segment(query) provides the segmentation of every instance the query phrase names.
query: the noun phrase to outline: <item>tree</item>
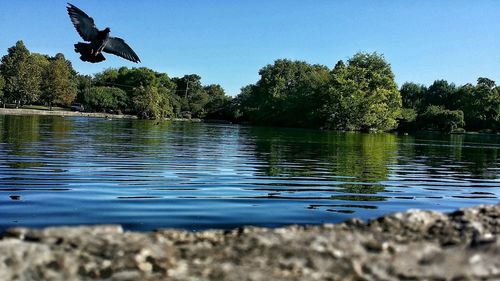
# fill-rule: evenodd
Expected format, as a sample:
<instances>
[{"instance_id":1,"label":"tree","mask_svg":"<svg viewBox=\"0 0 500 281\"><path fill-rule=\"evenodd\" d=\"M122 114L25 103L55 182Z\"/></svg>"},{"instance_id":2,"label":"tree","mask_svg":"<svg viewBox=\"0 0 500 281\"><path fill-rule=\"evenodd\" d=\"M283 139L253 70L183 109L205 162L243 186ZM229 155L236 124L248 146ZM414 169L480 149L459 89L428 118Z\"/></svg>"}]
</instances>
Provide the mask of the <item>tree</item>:
<instances>
[{"instance_id":1,"label":"tree","mask_svg":"<svg viewBox=\"0 0 500 281\"><path fill-rule=\"evenodd\" d=\"M5 92L6 100L16 103L16 108L26 103L30 103L37 100L40 94L41 76L42 71L36 63L35 57L31 56L30 53L22 41L18 41L15 46L8 48L8 54L2 57L0 71L5 80Z\"/></svg>"},{"instance_id":2,"label":"tree","mask_svg":"<svg viewBox=\"0 0 500 281\"><path fill-rule=\"evenodd\" d=\"M119 72L117 69L109 68L101 72L96 74L94 77L94 82L96 86L105 86L109 87L116 86L118 86L114 84L118 83L118 78Z\"/></svg>"},{"instance_id":3,"label":"tree","mask_svg":"<svg viewBox=\"0 0 500 281\"><path fill-rule=\"evenodd\" d=\"M77 74L76 76L75 74L75 80L77 91L76 101L80 103L84 103L85 101L85 94L89 92L91 87L92 87L92 77L88 75Z\"/></svg>"},{"instance_id":4,"label":"tree","mask_svg":"<svg viewBox=\"0 0 500 281\"><path fill-rule=\"evenodd\" d=\"M294 61L282 59L264 67L259 71L260 79L255 85L245 87L236 101L240 106L240 110L247 117L243 117L254 123L270 125L304 127L320 127L319 114L318 109L321 103L321 94L327 83L329 76L329 70L325 66L317 65L311 65L302 61Z\"/></svg>"},{"instance_id":5,"label":"tree","mask_svg":"<svg viewBox=\"0 0 500 281\"><path fill-rule=\"evenodd\" d=\"M418 112L422 112L426 108L423 108L423 102L425 98L427 90L425 86L409 82L405 82L401 87L400 92L402 100L402 104L403 108L413 109Z\"/></svg>"},{"instance_id":6,"label":"tree","mask_svg":"<svg viewBox=\"0 0 500 281\"><path fill-rule=\"evenodd\" d=\"M479 77L473 95L473 100L469 100L471 112L468 112L467 120L478 129L486 129L496 131L500 131L497 125L500 120L500 93L494 81L487 78Z\"/></svg>"},{"instance_id":7,"label":"tree","mask_svg":"<svg viewBox=\"0 0 500 281\"><path fill-rule=\"evenodd\" d=\"M209 98L202 85L200 76L195 74L189 74L191 75L186 75L181 78L174 78L173 81L176 85L176 94L179 98L181 109L180 107L180 111L187 116L194 117L204 117L205 113L204 108L208 102Z\"/></svg>"},{"instance_id":8,"label":"tree","mask_svg":"<svg viewBox=\"0 0 500 281\"><path fill-rule=\"evenodd\" d=\"M464 113L460 110L448 110L441 106L430 105L426 110L419 118L419 122L422 124L421 127L431 129L435 129L440 130L444 132L451 132L461 128L465 125L464 120Z\"/></svg>"},{"instance_id":9,"label":"tree","mask_svg":"<svg viewBox=\"0 0 500 281\"><path fill-rule=\"evenodd\" d=\"M77 89L73 79L73 72L71 68L71 64L69 64L62 54L57 54L55 57L50 59L50 63L46 73L46 86L41 97L44 102L48 105L51 111L53 104L68 106L75 100L77 93Z\"/></svg>"},{"instance_id":10,"label":"tree","mask_svg":"<svg viewBox=\"0 0 500 281\"><path fill-rule=\"evenodd\" d=\"M426 108L430 105L445 106L445 107L456 100L456 94L455 96L456 88L453 83L449 83L445 80L436 80L428 89L425 96L424 101L424 107Z\"/></svg>"},{"instance_id":11,"label":"tree","mask_svg":"<svg viewBox=\"0 0 500 281\"><path fill-rule=\"evenodd\" d=\"M156 87L152 86L144 87L142 86L134 89L134 96L133 101L134 109L139 117L143 119L156 119L169 117L173 115L172 107L168 98L168 92L163 88L161 90Z\"/></svg>"},{"instance_id":12,"label":"tree","mask_svg":"<svg viewBox=\"0 0 500 281\"><path fill-rule=\"evenodd\" d=\"M205 107L206 115L207 118L216 119L232 119L233 117L231 111L232 111L231 104L231 98L225 95L225 91L220 85L216 84L212 84L204 87L204 91L207 93L209 100Z\"/></svg>"},{"instance_id":13,"label":"tree","mask_svg":"<svg viewBox=\"0 0 500 281\"><path fill-rule=\"evenodd\" d=\"M5 81L2 75L0 73L0 100L3 106L5 106L4 95L3 90L5 83Z\"/></svg>"},{"instance_id":14,"label":"tree","mask_svg":"<svg viewBox=\"0 0 500 281\"><path fill-rule=\"evenodd\" d=\"M115 87L110 87L100 86L98 87L93 87L85 94L84 101L87 108L96 111L110 112L114 112L119 110L125 106L127 98L126 93L122 90Z\"/></svg>"},{"instance_id":15,"label":"tree","mask_svg":"<svg viewBox=\"0 0 500 281\"><path fill-rule=\"evenodd\" d=\"M154 116L159 116L158 118L171 115L172 105L174 102L173 94L175 90L176 84L169 78L167 74L156 72L146 67L132 68L122 67L118 69L108 69L96 75L94 81L96 85L104 85L117 87L126 93L126 102L120 109L121 111L136 114L143 118L157 118ZM146 100L142 101L139 99L142 95ZM156 102L150 99L159 98Z\"/></svg>"},{"instance_id":16,"label":"tree","mask_svg":"<svg viewBox=\"0 0 500 281\"><path fill-rule=\"evenodd\" d=\"M390 65L385 61L384 57L376 53L358 53L348 60L347 65L339 64L332 71L331 76L332 76L328 92L324 105L325 118L327 118L327 127L336 129L353 130L387 130L394 129L397 125L397 119L401 113L401 107L402 103L400 94L397 88Z\"/></svg>"},{"instance_id":17,"label":"tree","mask_svg":"<svg viewBox=\"0 0 500 281\"><path fill-rule=\"evenodd\" d=\"M235 112L234 116L236 121L240 121L249 122L250 120L250 116L255 116L259 109L258 104L255 98L256 86L252 84L241 88L240 94L235 97L233 101L233 104L235 108Z\"/></svg>"}]
</instances>

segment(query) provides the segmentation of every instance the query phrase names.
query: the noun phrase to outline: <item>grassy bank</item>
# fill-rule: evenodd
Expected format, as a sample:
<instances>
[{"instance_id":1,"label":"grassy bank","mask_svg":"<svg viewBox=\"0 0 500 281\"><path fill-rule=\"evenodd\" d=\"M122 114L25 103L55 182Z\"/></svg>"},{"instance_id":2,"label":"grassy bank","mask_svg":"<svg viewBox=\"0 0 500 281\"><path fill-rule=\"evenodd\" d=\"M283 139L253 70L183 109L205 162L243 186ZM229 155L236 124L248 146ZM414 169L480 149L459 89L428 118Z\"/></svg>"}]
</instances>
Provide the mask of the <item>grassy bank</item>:
<instances>
[{"instance_id":1,"label":"grassy bank","mask_svg":"<svg viewBox=\"0 0 500 281\"><path fill-rule=\"evenodd\" d=\"M137 119L137 116L129 115L104 113L86 112L71 111L60 108L57 108L53 110L47 110L41 107L30 107L26 108L0 108L0 115L37 115L60 116L83 116L87 117L110 118L128 118Z\"/></svg>"}]
</instances>

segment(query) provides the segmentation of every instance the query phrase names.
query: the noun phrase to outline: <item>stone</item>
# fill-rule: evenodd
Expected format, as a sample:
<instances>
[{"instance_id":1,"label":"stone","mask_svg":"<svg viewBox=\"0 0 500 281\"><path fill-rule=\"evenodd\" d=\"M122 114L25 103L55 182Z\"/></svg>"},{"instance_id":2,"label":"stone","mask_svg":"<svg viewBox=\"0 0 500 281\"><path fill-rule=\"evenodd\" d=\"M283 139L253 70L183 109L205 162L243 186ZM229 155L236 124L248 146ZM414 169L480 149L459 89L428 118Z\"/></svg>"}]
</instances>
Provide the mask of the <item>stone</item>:
<instances>
[{"instance_id":1,"label":"stone","mask_svg":"<svg viewBox=\"0 0 500 281\"><path fill-rule=\"evenodd\" d=\"M5 232L0 240L0 280L229 280L457 280L500 280L500 205L483 205L459 210L450 214L417 210L393 214L365 222L355 219L339 224L330 224L319 226L292 226L272 229L268 228L245 227L232 230L215 230L196 232L169 229L144 233L123 231L122 227L113 225L102 226L54 227L39 230L23 228L14 228Z\"/></svg>"}]
</instances>

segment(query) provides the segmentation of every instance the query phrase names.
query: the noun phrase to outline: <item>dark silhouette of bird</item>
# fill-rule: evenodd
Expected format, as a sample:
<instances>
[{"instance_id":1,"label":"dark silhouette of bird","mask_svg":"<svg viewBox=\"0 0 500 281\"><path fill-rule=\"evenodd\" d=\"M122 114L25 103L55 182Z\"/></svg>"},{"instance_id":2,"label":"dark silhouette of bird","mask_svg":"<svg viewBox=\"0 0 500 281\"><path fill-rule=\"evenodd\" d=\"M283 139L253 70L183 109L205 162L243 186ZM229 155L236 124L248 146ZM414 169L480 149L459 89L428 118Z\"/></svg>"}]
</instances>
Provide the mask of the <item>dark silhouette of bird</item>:
<instances>
[{"instance_id":1,"label":"dark silhouette of bird","mask_svg":"<svg viewBox=\"0 0 500 281\"><path fill-rule=\"evenodd\" d=\"M94 23L94 20L81 10L68 2L67 10L71 20L77 31L84 41L91 42L89 43L84 43L80 42L74 45L76 52L81 54L80 59L83 61L94 63L100 62L106 60L102 53L104 52L116 55L136 63L140 61L139 57L123 39L116 37L110 37L109 34L111 30L107 27L103 30L98 30Z\"/></svg>"}]
</instances>

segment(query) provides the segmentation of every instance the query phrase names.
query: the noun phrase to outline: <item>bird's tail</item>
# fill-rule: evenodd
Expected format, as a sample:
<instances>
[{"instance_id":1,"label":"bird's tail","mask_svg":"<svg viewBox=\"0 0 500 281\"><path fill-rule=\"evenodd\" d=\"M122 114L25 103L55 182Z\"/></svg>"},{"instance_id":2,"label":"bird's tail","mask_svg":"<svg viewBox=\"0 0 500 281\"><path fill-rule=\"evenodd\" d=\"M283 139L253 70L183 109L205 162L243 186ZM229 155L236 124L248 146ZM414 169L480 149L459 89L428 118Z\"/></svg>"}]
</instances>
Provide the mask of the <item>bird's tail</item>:
<instances>
[{"instance_id":1,"label":"bird's tail","mask_svg":"<svg viewBox=\"0 0 500 281\"><path fill-rule=\"evenodd\" d=\"M91 45L87 43L82 43L80 42L74 45L75 49L75 53L76 52L81 54L80 59L83 61L94 63L100 62L105 60L105 57L100 53L96 55L93 54L93 51Z\"/></svg>"}]
</instances>

